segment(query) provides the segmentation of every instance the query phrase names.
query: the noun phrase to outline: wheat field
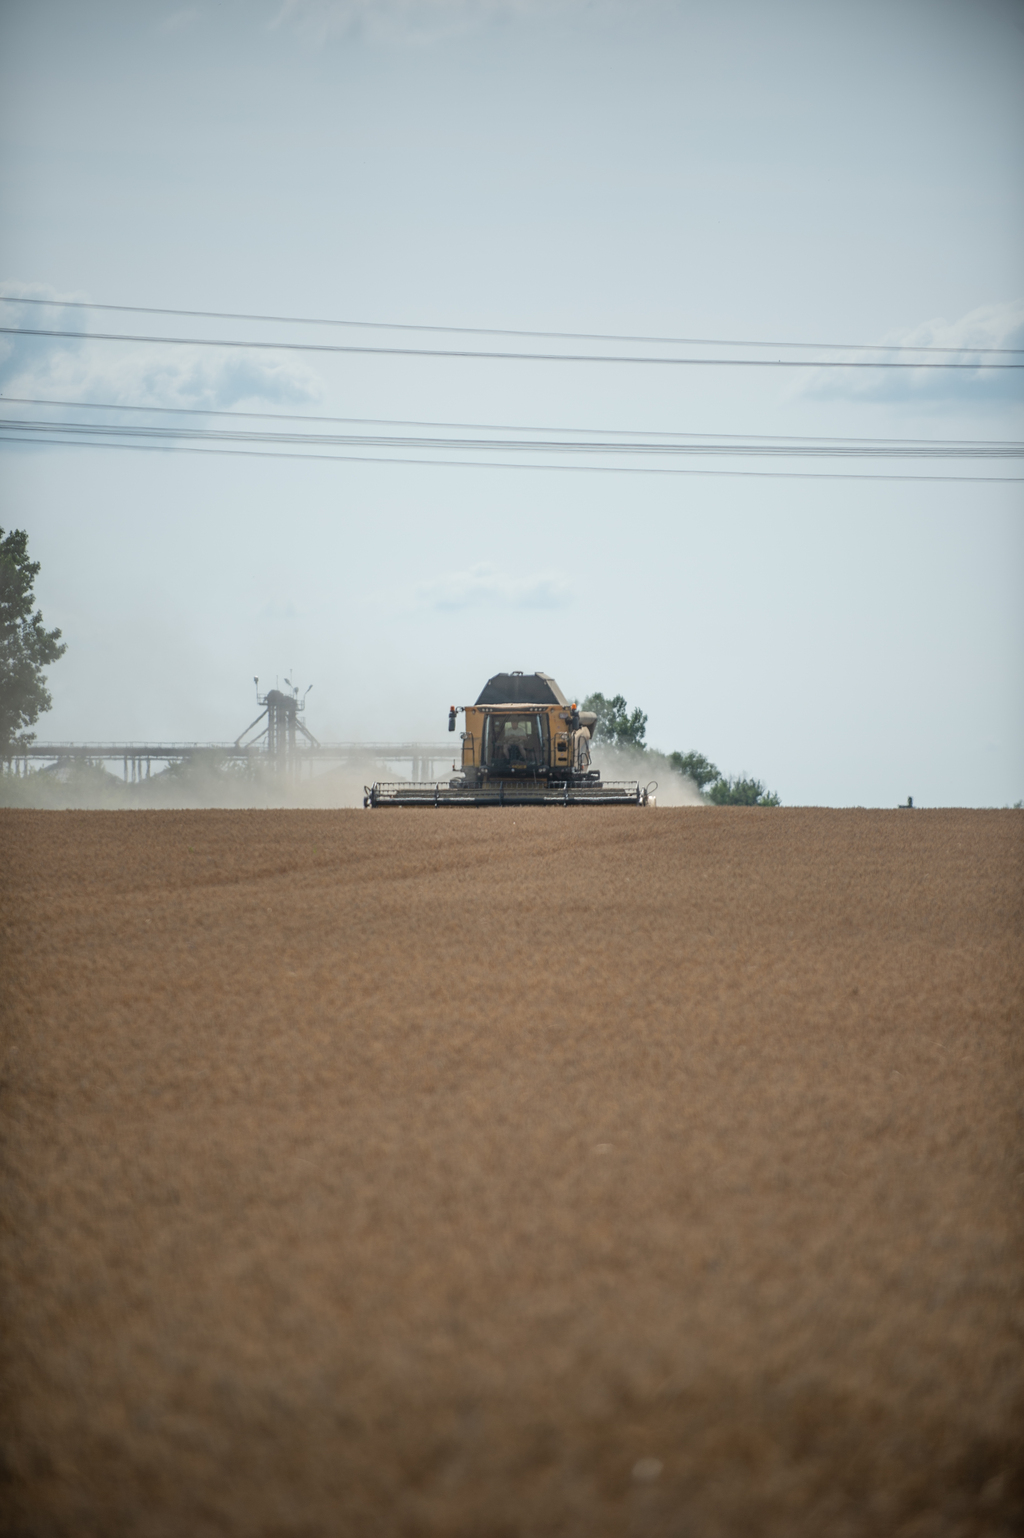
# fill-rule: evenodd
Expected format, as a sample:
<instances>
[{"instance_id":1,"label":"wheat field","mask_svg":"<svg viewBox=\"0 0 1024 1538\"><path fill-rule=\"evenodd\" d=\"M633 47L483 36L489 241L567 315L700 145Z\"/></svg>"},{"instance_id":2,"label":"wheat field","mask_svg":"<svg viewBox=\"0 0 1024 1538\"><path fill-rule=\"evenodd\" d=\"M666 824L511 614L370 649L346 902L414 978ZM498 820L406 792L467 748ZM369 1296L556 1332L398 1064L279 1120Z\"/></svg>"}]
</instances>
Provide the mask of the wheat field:
<instances>
[{"instance_id":1,"label":"wheat field","mask_svg":"<svg viewBox=\"0 0 1024 1538\"><path fill-rule=\"evenodd\" d=\"M28 1538L376 1538L736 1538L747 1534L994 1538L1024 1531L1022 934L1024 818L1019 812L529 808L443 811L0 812L3 961L3 1532Z\"/></svg>"}]
</instances>

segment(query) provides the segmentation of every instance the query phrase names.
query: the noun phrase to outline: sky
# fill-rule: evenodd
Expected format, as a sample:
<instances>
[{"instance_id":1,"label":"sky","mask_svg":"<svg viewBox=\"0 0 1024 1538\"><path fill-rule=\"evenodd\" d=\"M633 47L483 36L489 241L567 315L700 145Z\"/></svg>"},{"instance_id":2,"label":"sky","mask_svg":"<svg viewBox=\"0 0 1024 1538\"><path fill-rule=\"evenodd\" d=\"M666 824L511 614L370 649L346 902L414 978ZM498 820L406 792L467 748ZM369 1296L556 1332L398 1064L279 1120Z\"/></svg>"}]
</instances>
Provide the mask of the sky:
<instances>
[{"instance_id":1,"label":"sky","mask_svg":"<svg viewBox=\"0 0 1024 1538\"><path fill-rule=\"evenodd\" d=\"M1024 348L1024 3L1020 0L757 0L373 0L228 0L184 6L133 1L4 0L0 7L0 294L17 297L403 325L749 341ZM49 673L54 708L36 727L41 740L232 740L255 714L253 677L311 685L306 721L320 740L445 740L449 704L471 702L493 672L545 670L572 695L620 693L647 712L651 746L704 753L726 772L755 774L788 805L1003 805L1024 798L1024 470L1022 459L707 458L633 461L491 452L459 465L403 463L363 447L331 460L219 454L175 441L167 450L0 441L0 526L28 529L45 621L61 627L69 652ZM1024 373L980 367L960 371L698 367L288 351L78 339L87 332L327 344L751 357L748 349L563 341L133 314L3 302L0 325L73 331L75 337L0 336L0 417L133 423L141 406L198 413L154 422L267 427L215 411L658 434L1024 441Z\"/></svg>"}]
</instances>

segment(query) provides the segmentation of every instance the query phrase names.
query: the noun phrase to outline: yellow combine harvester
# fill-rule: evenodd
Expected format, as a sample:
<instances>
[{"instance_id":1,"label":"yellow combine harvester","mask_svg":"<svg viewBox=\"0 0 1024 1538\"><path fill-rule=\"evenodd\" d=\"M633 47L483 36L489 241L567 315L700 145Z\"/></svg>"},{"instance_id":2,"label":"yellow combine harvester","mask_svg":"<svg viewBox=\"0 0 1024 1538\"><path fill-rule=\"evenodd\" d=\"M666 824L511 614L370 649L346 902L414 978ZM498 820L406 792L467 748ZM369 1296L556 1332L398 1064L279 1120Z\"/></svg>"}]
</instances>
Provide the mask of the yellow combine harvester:
<instances>
[{"instance_id":1,"label":"yellow combine harvester","mask_svg":"<svg viewBox=\"0 0 1024 1538\"><path fill-rule=\"evenodd\" d=\"M554 679L543 673L499 673L490 679L474 705L449 709L449 731L456 731L458 714L465 714L465 729L462 733L462 769L453 779L434 783L380 782L366 788L365 807L399 806L572 805L648 805L648 792L635 781L602 781L599 770L591 767L590 744L596 717L565 698Z\"/></svg>"}]
</instances>

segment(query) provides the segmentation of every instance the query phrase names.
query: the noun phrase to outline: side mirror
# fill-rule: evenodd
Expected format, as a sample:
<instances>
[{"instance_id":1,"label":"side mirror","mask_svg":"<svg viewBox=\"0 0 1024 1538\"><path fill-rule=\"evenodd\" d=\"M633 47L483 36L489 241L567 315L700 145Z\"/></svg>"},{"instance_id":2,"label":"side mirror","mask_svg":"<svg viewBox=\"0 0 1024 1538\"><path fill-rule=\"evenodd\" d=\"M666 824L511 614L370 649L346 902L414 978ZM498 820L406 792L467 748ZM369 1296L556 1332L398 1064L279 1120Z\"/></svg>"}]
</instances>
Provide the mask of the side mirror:
<instances>
[{"instance_id":1,"label":"side mirror","mask_svg":"<svg viewBox=\"0 0 1024 1538\"><path fill-rule=\"evenodd\" d=\"M454 732L456 728L456 709L453 705L450 709L448 724L448 728L450 732Z\"/></svg>"}]
</instances>

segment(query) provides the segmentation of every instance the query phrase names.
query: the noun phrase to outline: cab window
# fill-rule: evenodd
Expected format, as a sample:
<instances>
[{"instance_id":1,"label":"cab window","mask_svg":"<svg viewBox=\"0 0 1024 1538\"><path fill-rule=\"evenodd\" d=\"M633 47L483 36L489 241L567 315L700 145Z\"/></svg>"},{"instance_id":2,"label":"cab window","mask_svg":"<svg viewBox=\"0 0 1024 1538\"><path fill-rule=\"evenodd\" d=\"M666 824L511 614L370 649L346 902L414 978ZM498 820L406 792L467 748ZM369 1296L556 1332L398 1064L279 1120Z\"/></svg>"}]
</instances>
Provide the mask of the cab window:
<instances>
[{"instance_id":1,"label":"cab window","mask_svg":"<svg viewBox=\"0 0 1024 1538\"><path fill-rule=\"evenodd\" d=\"M499 716L491 715L486 718L485 731L485 758L496 766L541 768L545 761L541 716Z\"/></svg>"}]
</instances>

